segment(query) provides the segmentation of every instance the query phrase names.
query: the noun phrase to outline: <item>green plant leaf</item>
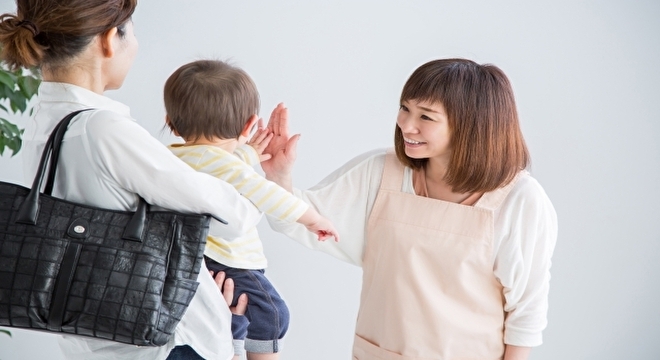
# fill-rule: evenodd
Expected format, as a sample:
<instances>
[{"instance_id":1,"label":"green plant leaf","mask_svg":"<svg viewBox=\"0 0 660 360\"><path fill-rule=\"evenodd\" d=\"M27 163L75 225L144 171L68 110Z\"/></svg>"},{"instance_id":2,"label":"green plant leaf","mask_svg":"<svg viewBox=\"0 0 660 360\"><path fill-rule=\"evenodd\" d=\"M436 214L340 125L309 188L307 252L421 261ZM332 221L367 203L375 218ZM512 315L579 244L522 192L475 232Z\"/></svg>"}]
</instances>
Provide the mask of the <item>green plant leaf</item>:
<instances>
[{"instance_id":1,"label":"green plant leaf","mask_svg":"<svg viewBox=\"0 0 660 360\"><path fill-rule=\"evenodd\" d=\"M7 85L1 82L0 83L0 99L7 99L9 95L8 94L14 91L13 88L8 87Z\"/></svg>"},{"instance_id":2,"label":"green plant leaf","mask_svg":"<svg viewBox=\"0 0 660 360\"><path fill-rule=\"evenodd\" d=\"M37 94L39 85L40 84L40 80L30 75L25 75L27 76L22 76L18 78L18 85L22 93L28 101L30 99Z\"/></svg>"},{"instance_id":3,"label":"green plant leaf","mask_svg":"<svg viewBox=\"0 0 660 360\"><path fill-rule=\"evenodd\" d=\"M0 132L0 156L2 156L4 152L5 147L6 147L5 143L6 139L3 134L1 130Z\"/></svg>"},{"instance_id":4,"label":"green plant leaf","mask_svg":"<svg viewBox=\"0 0 660 360\"><path fill-rule=\"evenodd\" d=\"M20 129L14 124L5 119L0 118L0 156L3 155L5 148L9 148L12 152L12 156L16 155L22 146L22 140L21 138L24 131L23 129Z\"/></svg>"},{"instance_id":5,"label":"green plant leaf","mask_svg":"<svg viewBox=\"0 0 660 360\"><path fill-rule=\"evenodd\" d=\"M29 69L19 68L13 71L9 70L5 62L0 60L0 156L2 156L6 148L10 149L13 157L21 149L24 130L19 128L8 120L3 118L2 115L8 114L26 113L27 109L31 115L33 108L28 108L29 101L37 94L40 82L40 72L38 68L31 68ZM0 54L2 49L0 45Z\"/></svg>"},{"instance_id":6,"label":"green plant leaf","mask_svg":"<svg viewBox=\"0 0 660 360\"><path fill-rule=\"evenodd\" d=\"M20 91L15 91L8 94L7 94L10 101L10 106L13 112L15 113L19 112L23 112L26 110L27 106L27 100Z\"/></svg>"},{"instance_id":7,"label":"green plant leaf","mask_svg":"<svg viewBox=\"0 0 660 360\"><path fill-rule=\"evenodd\" d=\"M0 118L0 130L1 130L6 133L13 135L17 135L22 133L22 130L19 129L17 125L12 123L6 119L2 118Z\"/></svg>"},{"instance_id":8,"label":"green plant leaf","mask_svg":"<svg viewBox=\"0 0 660 360\"><path fill-rule=\"evenodd\" d=\"M0 329L0 333L3 333L11 337L12 337L12 335L10 331L4 329Z\"/></svg>"},{"instance_id":9,"label":"green plant leaf","mask_svg":"<svg viewBox=\"0 0 660 360\"><path fill-rule=\"evenodd\" d=\"M0 68L0 83L6 84L5 85L10 88L14 90L17 79L16 75L15 75L10 72Z\"/></svg>"},{"instance_id":10,"label":"green plant leaf","mask_svg":"<svg viewBox=\"0 0 660 360\"><path fill-rule=\"evenodd\" d=\"M10 139L7 145L6 145L11 151L12 149L12 157L16 155L21 148L22 144L22 140L18 137L13 137L15 138Z\"/></svg>"}]
</instances>

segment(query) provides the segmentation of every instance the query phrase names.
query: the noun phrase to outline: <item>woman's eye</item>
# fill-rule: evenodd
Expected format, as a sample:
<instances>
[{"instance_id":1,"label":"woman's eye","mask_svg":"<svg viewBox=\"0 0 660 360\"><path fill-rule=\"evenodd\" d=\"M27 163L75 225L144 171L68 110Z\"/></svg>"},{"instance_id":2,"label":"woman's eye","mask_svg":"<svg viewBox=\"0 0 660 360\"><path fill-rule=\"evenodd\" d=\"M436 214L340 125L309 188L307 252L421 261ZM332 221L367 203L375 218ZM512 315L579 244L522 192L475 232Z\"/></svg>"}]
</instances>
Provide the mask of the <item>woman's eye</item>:
<instances>
[{"instance_id":1,"label":"woman's eye","mask_svg":"<svg viewBox=\"0 0 660 360\"><path fill-rule=\"evenodd\" d=\"M434 120L429 117L425 115L423 115L420 117L424 120L428 120L432 121Z\"/></svg>"},{"instance_id":2,"label":"woman's eye","mask_svg":"<svg viewBox=\"0 0 660 360\"><path fill-rule=\"evenodd\" d=\"M398 110L408 112L408 108L404 105L400 105L400 109Z\"/></svg>"}]
</instances>

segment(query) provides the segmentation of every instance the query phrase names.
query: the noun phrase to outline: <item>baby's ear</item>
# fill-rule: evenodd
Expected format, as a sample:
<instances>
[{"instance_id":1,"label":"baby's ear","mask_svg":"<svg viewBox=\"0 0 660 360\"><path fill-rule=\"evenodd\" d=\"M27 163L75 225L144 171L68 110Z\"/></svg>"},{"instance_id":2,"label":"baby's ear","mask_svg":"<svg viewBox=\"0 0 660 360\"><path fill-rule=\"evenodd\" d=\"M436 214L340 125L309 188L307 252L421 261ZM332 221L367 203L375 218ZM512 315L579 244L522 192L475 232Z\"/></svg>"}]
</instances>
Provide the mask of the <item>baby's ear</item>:
<instances>
[{"instance_id":1,"label":"baby's ear","mask_svg":"<svg viewBox=\"0 0 660 360\"><path fill-rule=\"evenodd\" d=\"M241 132L240 137L244 137L247 138L249 137L252 130L258 120L258 116L255 114L250 117Z\"/></svg>"}]
</instances>

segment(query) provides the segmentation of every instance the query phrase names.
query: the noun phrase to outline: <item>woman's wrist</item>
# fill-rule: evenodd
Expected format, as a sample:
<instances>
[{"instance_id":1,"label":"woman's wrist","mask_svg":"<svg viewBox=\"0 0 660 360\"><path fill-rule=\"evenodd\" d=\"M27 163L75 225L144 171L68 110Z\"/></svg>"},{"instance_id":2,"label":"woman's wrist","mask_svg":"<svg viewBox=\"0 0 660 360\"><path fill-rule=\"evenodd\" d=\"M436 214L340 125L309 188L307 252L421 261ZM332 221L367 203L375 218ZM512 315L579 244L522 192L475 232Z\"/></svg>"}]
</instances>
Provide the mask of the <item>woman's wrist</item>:
<instances>
[{"instance_id":1,"label":"woman's wrist","mask_svg":"<svg viewBox=\"0 0 660 360\"><path fill-rule=\"evenodd\" d=\"M292 193L293 191L292 181L292 177L290 173L280 174L272 174L266 173L265 175L266 179L271 181L275 183Z\"/></svg>"},{"instance_id":2,"label":"woman's wrist","mask_svg":"<svg viewBox=\"0 0 660 360\"><path fill-rule=\"evenodd\" d=\"M531 347L524 347L509 345L505 345L505 351L504 360L527 360L529 356L531 351Z\"/></svg>"}]
</instances>

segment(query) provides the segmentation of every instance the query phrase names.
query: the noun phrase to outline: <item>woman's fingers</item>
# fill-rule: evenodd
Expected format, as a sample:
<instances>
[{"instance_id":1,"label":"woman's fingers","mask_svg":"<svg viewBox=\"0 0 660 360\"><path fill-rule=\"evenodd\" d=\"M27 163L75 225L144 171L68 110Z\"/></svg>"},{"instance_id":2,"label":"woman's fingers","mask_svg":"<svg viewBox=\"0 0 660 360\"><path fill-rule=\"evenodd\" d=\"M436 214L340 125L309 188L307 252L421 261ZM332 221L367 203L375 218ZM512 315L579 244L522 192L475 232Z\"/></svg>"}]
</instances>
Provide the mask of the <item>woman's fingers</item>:
<instances>
[{"instance_id":1,"label":"woman's fingers","mask_svg":"<svg viewBox=\"0 0 660 360\"><path fill-rule=\"evenodd\" d=\"M300 134L296 134L289 139L286 144L285 151L286 157L292 161L296 159L297 153L297 144L299 140L301 135Z\"/></svg>"},{"instance_id":2,"label":"woman's fingers","mask_svg":"<svg viewBox=\"0 0 660 360\"><path fill-rule=\"evenodd\" d=\"M280 113L283 107L283 103L279 103L272 112L267 125L268 129L277 135L280 135Z\"/></svg>"},{"instance_id":3,"label":"woman's fingers","mask_svg":"<svg viewBox=\"0 0 660 360\"><path fill-rule=\"evenodd\" d=\"M279 127L279 135L283 136L288 137L288 126L289 128L288 119L288 108L284 107L284 103L280 103L280 104L282 108L279 114L279 119L278 123Z\"/></svg>"},{"instance_id":4,"label":"woman's fingers","mask_svg":"<svg viewBox=\"0 0 660 360\"><path fill-rule=\"evenodd\" d=\"M224 298L232 314L239 315L244 315L246 310L248 301L247 294L242 294L238 297L236 306L231 306L233 299L235 289L233 280L230 278L226 278L226 274L221 271L214 278L214 279ZM214 275L213 271L209 271L209 272L213 278Z\"/></svg>"},{"instance_id":5,"label":"woman's fingers","mask_svg":"<svg viewBox=\"0 0 660 360\"><path fill-rule=\"evenodd\" d=\"M230 278L226 278L226 274L221 271L214 277L215 281L225 300L228 306L230 306L233 300L234 292L234 281ZM213 275L212 271L211 273L212 277Z\"/></svg>"},{"instance_id":6,"label":"woman's fingers","mask_svg":"<svg viewBox=\"0 0 660 360\"><path fill-rule=\"evenodd\" d=\"M237 301L237 305L235 307L231 308L231 312L236 315L244 315L246 310L248 301L247 296L247 294L241 294L238 299Z\"/></svg>"}]
</instances>

